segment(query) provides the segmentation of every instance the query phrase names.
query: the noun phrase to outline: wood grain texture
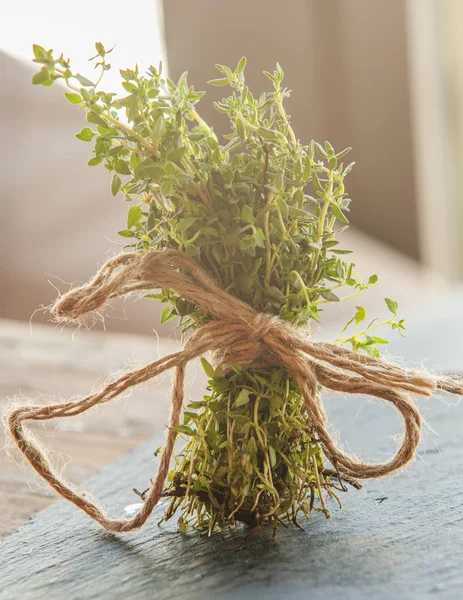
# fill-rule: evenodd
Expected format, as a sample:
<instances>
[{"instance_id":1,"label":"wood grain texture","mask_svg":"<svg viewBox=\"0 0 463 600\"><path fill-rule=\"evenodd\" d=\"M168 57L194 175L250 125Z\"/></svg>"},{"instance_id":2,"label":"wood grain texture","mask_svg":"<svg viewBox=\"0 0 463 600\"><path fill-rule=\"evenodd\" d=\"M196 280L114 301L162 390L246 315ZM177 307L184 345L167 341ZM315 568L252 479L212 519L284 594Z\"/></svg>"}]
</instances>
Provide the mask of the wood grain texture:
<instances>
[{"instance_id":1,"label":"wood grain texture","mask_svg":"<svg viewBox=\"0 0 463 600\"><path fill-rule=\"evenodd\" d=\"M51 326L34 325L32 335L28 324L0 320L0 412L16 397L27 397L38 403L45 403L46 399L60 397L64 399L86 394L99 387L113 373L155 360L161 356L178 349L178 343L155 337L127 335L82 331L72 340L72 330L61 331ZM56 450L55 458L63 467L66 463L68 476L72 481L79 483L89 478L93 473L154 435L163 433L169 410L170 375L166 375L158 380L138 387L135 393L115 401L100 409L66 420L47 423L45 427L39 425L32 427L46 444ZM4 431L0 426L0 539L21 525L34 513L46 506L55 499L54 493L35 476L28 467L22 469L1 450L5 443ZM202 393L203 376L200 369L192 368L186 398ZM14 452L13 456L21 462L19 454Z\"/></svg>"},{"instance_id":2,"label":"wood grain texture","mask_svg":"<svg viewBox=\"0 0 463 600\"><path fill-rule=\"evenodd\" d=\"M144 529L131 535L109 535L71 506L59 501L35 516L23 527L0 545L0 599L20 598L83 599L97 598L222 599L355 599L372 598L385 599L460 598L463 580L463 404L449 397L442 401L437 397L421 402L420 406L429 425L423 436L419 457L406 471L391 479L368 482L362 492L351 490L342 496L344 507L342 511L331 505L332 518L328 522L320 513L314 513L303 531L279 528L277 541L272 543L269 529L249 537L246 529L217 533L210 540L195 534L186 536L178 534L175 522L157 526L164 507L159 507ZM427 366L454 369L463 364L463 326L461 311L463 297L461 293L440 304L440 316L433 316L434 327L430 328L430 306L419 308L409 322L410 338L395 344L393 350L410 360L428 359ZM331 421L340 431L346 445L366 458L377 459L393 452L396 443L392 437L402 429L391 407L359 397L336 395L326 399ZM86 484L87 489L101 497L105 506L114 514L121 514L126 506L136 502L131 487L143 488L156 469L152 451L162 441L158 437L101 471Z\"/></svg>"}]
</instances>

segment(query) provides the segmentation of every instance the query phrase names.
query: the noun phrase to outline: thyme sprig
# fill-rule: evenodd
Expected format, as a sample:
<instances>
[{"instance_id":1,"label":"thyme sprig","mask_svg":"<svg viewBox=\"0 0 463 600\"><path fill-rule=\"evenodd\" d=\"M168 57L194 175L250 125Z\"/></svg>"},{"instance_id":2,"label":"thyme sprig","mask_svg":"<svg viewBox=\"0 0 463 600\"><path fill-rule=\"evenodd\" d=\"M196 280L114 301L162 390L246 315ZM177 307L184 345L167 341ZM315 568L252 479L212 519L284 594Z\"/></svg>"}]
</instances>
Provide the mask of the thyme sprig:
<instances>
[{"instance_id":1,"label":"thyme sprig","mask_svg":"<svg viewBox=\"0 0 463 600\"><path fill-rule=\"evenodd\" d=\"M304 145L294 133L283 103L290 93L284 85L284 73L280 66L266 74L272 89L255 98L245 81L246 58L240 60L235 70L217 64L221 77L208 83L231 87L232 93L214 106L229 121L230 131L221 141L196 109L204 94L188 84L185 72L176 83L162 74L162 64L141 74L137 67L120 71L126 95L122 97L98 89L104 73L111 68L107 58L111 51L98 42L93 62L98 74L95 82L72 70L70 60L34 45L34 61L42 66L32 82L48 86L60 79L67 87L66 98L84 112L89 125L76 134L80 140L94 144L89 166L103 164L110 174L112 195L121 194L130 205L126 227L119 231L129 247L142 252L174 248L195 259L228 290L260 311L272 313L295 325L309 327L312 321L320 322L324 304L353 298L378 281L376 274L363 281L336 237L347 227L350 200L345 189L345 179L354 165L342 162L351 148L336 152L329 142ZM173 498L166 518L181 509L180 528L191 522L211 532L215 525L225 526L240 519L257 527L264 522L297 521L298 515L316 507L328 516L327 500L340 485L323 464L322 450L302 406L299 389L284 370L263 371L237 366L229 374L213 368L204 358L203 365L209 378L209 396L189 404L178 432L188 440L173 469L166 494ZM360 305L337 341L376 356L387 340L376 335L377 329L386 325L403 331L403 321L397 319L397 302L385 299L392 318L360 328L367 315ZM168 289L147 295L167 303L160 319L162 323L179 316L183 332L199 327L207 319L200 308Z\"/></svg>"}]
</instances>

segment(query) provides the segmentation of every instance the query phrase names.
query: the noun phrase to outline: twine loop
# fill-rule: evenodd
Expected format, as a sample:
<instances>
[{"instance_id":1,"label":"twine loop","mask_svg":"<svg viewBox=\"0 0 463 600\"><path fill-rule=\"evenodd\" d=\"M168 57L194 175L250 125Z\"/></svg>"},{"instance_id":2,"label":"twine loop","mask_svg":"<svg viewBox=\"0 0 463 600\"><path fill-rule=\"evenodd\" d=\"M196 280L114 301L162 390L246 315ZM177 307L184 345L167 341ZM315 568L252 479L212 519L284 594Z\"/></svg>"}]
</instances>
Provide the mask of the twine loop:
<instances>
[{"instance_id":1,"label":"twine loop","mask_svg":"<svg viewBox=\"0 0 463 600\"><path fill-rule=\"evenodd\" d=\"M27 420L39 421L74 416L118 396L125 391L175 367L169 428L179 425L183 401L185 368L190 361L210 351L215 362L230 370L232 364L248 365L254 368L284 367L297 383L309 418L326 456L341 475L352 479L365 479L385 476L403 467L414 458L421 431L421 418L411 395L430 396L437 388L455 394L463 394L462 381L446 378L436 378L425 372L404 369L385 360L360 354L334 344L312 341L276 316L257 312L249 305L225 291L193 260L176 251L125 253L107 261L90 283L71 290L57 300L52 310L57 320L76 322L102 307L113 297L167 287L195 304L212 319L201 327L186 341L182 350L169 355L141 368L133 370L106 384L103 389L80 400L45 406L21 406L8 415L8 428L18 447L33 467L60 495L80 508L107 530L123 533L142 527L162 495L177 434L172 429L168 431L155 478L152 482L140 512L130 519L113 519L87 494L66 481L62 475L55 472L46 454L25 426ZM402 416L404 423L404 436L397 453L385 463L367 463L343 451L330 431L321 396L318 391L318 384L333 391L373 396L391 403Z\"/></svg>"}]
</instances>

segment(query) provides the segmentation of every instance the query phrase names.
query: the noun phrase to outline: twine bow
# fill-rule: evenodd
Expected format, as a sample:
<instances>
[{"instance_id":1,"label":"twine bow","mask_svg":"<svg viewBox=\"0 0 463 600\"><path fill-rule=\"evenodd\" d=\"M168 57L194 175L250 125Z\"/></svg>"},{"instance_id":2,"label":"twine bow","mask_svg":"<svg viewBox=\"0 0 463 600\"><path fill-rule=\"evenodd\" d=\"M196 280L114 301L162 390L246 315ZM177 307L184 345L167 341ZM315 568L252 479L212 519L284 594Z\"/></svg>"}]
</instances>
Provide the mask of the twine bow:
<instances>
[{"instance_id":1,"label":"twine bow","mask_svg":"<svg viewBox=\"0 0 463 600\"><path fill-rule=\"evenodd\" d=\"M405 465L413 459L420 437L422 419L409 394L430 396L437 388L455 394L463 394L463 385L456 380L434 378L426 373L403 369L381 359L359 354L331 343L313 342L275 316L256 312L252 307L225 291L193 260L176 251L127 253L108 260L90 283L74 289L58 299L51 312L60 320L75 321L100 308L110 299L136 291L145 291L161 288L171 289L200 307L212 320L198 329L186 342L182 350L169 355L146 366L127 373L106 385L103 389L80 400L45 406L25 406L14 410L8 417L9 429L18 447L33 467L57 493L71 502L109 531L126 532L142 526L161 498L177 434L169 428L155 478L152 482L141 510L131 519L118 520L109 518L100 506L54 471L46 454L37 444L23 423L28 420L40 421L77 415L97 405L110 401L126 390L173 368L175 372L169 427L179 426L184 393L185 368L190 361L210 351L214 352L217 360L224 365L244 364L256 367L282 366L293 376L299 386L308 415L326 456L342 476L359 479L376 478L389 474ZM345 453L336 443L327 428L327 416L317 389L318 384L333 391L374 396L390 402L402 415L405 427L403 440L396 454L386 462L370 464Z\"/></svg>"}]
</instances>

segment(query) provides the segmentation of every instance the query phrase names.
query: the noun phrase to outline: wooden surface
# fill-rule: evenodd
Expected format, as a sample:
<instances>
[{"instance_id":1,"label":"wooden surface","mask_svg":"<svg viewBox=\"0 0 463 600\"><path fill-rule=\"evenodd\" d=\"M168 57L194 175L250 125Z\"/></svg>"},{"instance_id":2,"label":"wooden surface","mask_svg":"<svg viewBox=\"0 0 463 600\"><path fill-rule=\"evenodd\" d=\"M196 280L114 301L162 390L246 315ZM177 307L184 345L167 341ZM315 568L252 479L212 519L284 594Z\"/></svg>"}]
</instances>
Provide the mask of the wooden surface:
<instances>
[{"instance_id":1,"label":"wooden surface","mask_svg":"<svg viewBox=\"0 0 463 600\"><path fill-rule=\"evenodd\" d=\"M160 356L178 349L178 343L154 337L124 335L82 331L76 336L70 329L62 331L52 326L34 325L32 331L27 323L0 321L0 412L16 397L29 397L36 403L44 403L47 398L58 397L65 399L78 395L88 394L90 390L99 387L112 374L128 367L153 361ZM154 435L162 435L168 415L170 376L166 375L155 382L137 388L136 393L106 405L104 409L98 409L74 418L47 423L45 427L39 425L33 428L46 443L57 451L56 459L61 465L68 464L67 471L70 480L81 483L96 471ZM4 431L0 426L0 539L21 525L34 513L43 508L56 498L53 492L36 477L29 468L22 469L1 450L5 443ZM202 374L200 369L193 369L188 390L190 397L202 391ZM14 452L14 458L21 458Z\"/></svg>"},{"instance_id":2,"label":"wooden surface","mask_svg":"<svg viewBox=\"0 0 463 600\"><path fill-rule=\"evenodd\" d=\"M373 598L460 598L463 585L463 404L448 396L444 402L436 398L419 402L427 422L417 461L395 478L369 482L361 493L351 490L342 496L344 508L341 512L331 505L332 519L327 522L321 514L313 514L304 532L280 528L274 544L269 530L248 537L245 529L215 535L209 540L196 535L178 535L175 523L157 526L164 507L160 507L144 529L132 535L110 535L97 528L85 515L61 501L32 517L27 524L0 544L0 599L21 598L160 598L288 599ZM152 452L162 441L163 423L153 424L158 405L165 412L166 402L157 399L167 387L151 385L121 403L125 410L107 408L92 413L80 431L60 431L55 437L55 446L69 444L68 435L73 439L73 461L68 468L69 476L89 473L96 465L89 461L101 443L111 445L106 458L124 451L152 432L156 438L97 474L85 486L114 514L124 514L124 508L138 501L131 488L143 489L156 468ZM57 345L53 332L42 331L33 350L13 325L9 343L17 346L6 369L11 395L23 364L29 364L30 388L48 393L40 372L48 368L51 377L66 391L82 392L96 380L95 369L100 369L100 382L108 375L107 370L124 367L119 343L125 344L124 355L140 359L152 358L153 342L111 338L110 349L102 337L92 334L71 345L64 339ZM426 360L428 367L455 370L463 366L463 293L459 293L435 305L418 307L408 322L409 337L391 348L409 361ZM380 459L392 453L396 445L393 438L402 428L392 408L357 397L337 395L325 398L331 421L347 446L367 459ZM1 490L14 474L9 501L15 504L22 502L17 486L26 473L1 469ZM116 444L114 431L124 431L130 421L132 429ZM77 373L83 372L88 370L77 385Z\"/></svg>"}]
</instances>

